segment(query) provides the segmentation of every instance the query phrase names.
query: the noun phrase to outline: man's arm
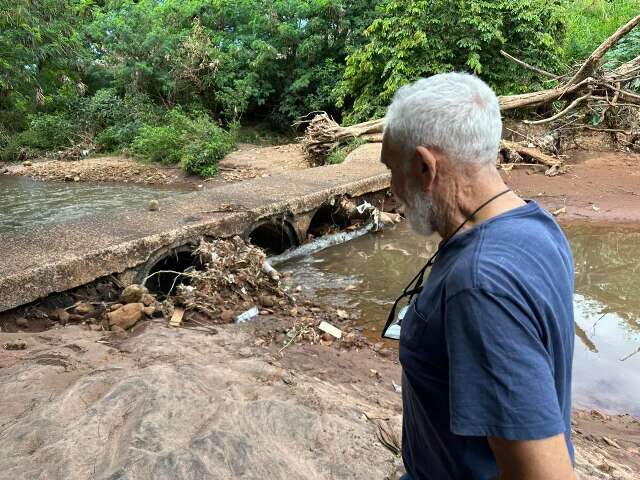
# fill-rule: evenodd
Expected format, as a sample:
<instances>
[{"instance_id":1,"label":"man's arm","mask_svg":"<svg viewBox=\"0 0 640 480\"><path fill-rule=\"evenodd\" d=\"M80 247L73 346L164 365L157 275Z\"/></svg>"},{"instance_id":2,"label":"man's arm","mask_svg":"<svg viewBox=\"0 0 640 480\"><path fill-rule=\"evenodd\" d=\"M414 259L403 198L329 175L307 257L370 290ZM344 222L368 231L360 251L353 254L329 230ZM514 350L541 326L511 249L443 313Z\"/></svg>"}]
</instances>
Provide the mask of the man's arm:
<instances>
[{"instance_id":1,"label":"man's arm","mask_svg":"<svg viewBox=\"0 0 640 480\"><path fill-rule=\"evenodd\" d=\"M490 438L488 440L497 462L500 473L500 480L576 480L566 443L564 433L552 437L540 440L524 440L518 441Z\"/></svg>"}]
</instances>

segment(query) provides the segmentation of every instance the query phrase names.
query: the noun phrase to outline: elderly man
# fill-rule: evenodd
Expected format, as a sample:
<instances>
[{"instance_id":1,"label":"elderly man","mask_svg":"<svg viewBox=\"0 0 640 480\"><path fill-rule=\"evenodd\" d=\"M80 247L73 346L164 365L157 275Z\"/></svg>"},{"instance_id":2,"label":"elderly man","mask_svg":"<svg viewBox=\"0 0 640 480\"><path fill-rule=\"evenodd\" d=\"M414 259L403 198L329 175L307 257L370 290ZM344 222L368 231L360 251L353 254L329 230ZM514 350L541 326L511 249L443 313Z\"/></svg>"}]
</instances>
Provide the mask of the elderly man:
<instances>
[{"instance_id":1,"label":"elderly man","mask_svg":"<svg viewBox=\"0 0 640 480\"><path fill-rule=\"evenodd\" d=\"M400 89L389 108L386 120L381 161L392 171L393 192L404 205L407 218L417 232L426 235L436 232L444 239L431 262L432 269L424 286L409 286L405 292L412 300L401 324L400 358L403 369L403 457L409 480L458 479L561 480L574 479L570 420L571 410L571 374L574 343L573 297L573 260L568 242L554 219L532 201L525 202L507 188L496 168L502 126L498 100L492 90L476 76L453 73L433 76Z\"/></svg>"}]
</instances>

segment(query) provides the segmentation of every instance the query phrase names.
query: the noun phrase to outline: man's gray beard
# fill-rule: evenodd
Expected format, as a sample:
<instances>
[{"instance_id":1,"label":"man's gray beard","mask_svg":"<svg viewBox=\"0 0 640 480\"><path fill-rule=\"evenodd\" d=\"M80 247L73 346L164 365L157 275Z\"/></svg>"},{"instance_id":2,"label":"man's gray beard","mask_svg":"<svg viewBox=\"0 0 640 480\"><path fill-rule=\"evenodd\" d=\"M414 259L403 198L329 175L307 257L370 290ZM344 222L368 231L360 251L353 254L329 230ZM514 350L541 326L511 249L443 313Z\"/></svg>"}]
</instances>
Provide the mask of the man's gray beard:
<instances>
[{"instance_id":1,"label":"man's gray beard","mask_svg":"<svg viewBox=\"0 0 640 480\"><path fill-rule=\"evenodd\" d=\"M405 205L405 215L412 228L418 235L429 236L433 234L436 228L437 222L436 213L431 195L428 195L419 189L411 189Z\"/></svg>"}]
</instances>

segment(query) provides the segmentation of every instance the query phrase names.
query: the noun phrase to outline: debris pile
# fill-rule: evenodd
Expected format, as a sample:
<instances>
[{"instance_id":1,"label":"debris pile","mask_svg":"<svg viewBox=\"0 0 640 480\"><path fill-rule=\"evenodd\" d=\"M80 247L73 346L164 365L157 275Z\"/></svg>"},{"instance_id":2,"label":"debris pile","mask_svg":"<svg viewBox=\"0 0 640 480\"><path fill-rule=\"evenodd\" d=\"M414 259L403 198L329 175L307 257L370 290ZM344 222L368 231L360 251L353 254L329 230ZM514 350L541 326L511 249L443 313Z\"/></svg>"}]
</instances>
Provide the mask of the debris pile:
<instances>
[{"instance_id":1,"label":"debris pile","mask_svg":"<svg viewBox=\"0 0 640 480\"><path fill-rule=\"evenodd\" d=\"M294 301L280 286L278 272L267 264L264 251L247 243L238 236L228 240L221 239L208 242L202 241L196 252L204 266L204 270L186 273L182 275L190 280L187 285L179 285L175 296L172 300L174 304L185 308L186 314L185 320L212 323L229 323L236 321L240 323L257 315L262 311L266 314L272 314L278 311L284 312Z\"/></svg>"}]
</instances>

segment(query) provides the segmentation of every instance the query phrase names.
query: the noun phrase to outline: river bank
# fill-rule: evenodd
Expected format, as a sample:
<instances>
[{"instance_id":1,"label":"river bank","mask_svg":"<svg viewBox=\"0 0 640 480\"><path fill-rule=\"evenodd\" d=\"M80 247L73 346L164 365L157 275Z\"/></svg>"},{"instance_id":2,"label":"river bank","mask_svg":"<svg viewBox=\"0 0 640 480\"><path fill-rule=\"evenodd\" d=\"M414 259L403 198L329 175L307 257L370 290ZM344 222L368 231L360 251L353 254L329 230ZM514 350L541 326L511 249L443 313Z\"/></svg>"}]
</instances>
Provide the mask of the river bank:
<instances>
[{"instance_id":1,"label":"river bank","mask_svg":"<svg viewBox=\"0 0 640 480\"><path fill-rule=\"evenodd\" d=\"M374 478L397 479L403 470L399 457L382 444L399 445L401 420L400 369L396 357L377 354L372 348L349 348L339 342L324 344L295 343L283 350L278 337L290 327L290 319L262 317L254 323L241 327L226 325L218 327L215 334L167 326L164 319L139 324L125 337L87 330L79 325L33 334L1 334L3 344L19 338L26 343L25 351L0 350L0 380L3 392L3 407L0 413L2 448L0 455L0 478L63 478L69 480L91 478L220 478L318 479L331 478ZM629 416L608 416L599 412L575 411L573 425L580 478L615 479L639 479L640 423Z\"/></svg>"},{"instance_id":2,"label":"river bank","mask_svg":"<svg viewBox=\"0 0 640 480\"><path fill-rule=\"evenodd\" d=\"M80 182L160 185L170 185L178 187L208 187L228 183L233 183L263 176L269 176L289 170L297 170L307 168L308 164L305 160L300 146L296 144L266 147L248 144L239 144L237 149L219 163L219 174L213 178L205 180L196 176L185 174L179 166L145 162L124 155L108 156L99 156L73 161L66 161L46 159L38 159L17 164L0 165L0 171L5 169L7 175L23 176L43 181L52 182L72 181Z\"/></svg>"}]
</instances>

